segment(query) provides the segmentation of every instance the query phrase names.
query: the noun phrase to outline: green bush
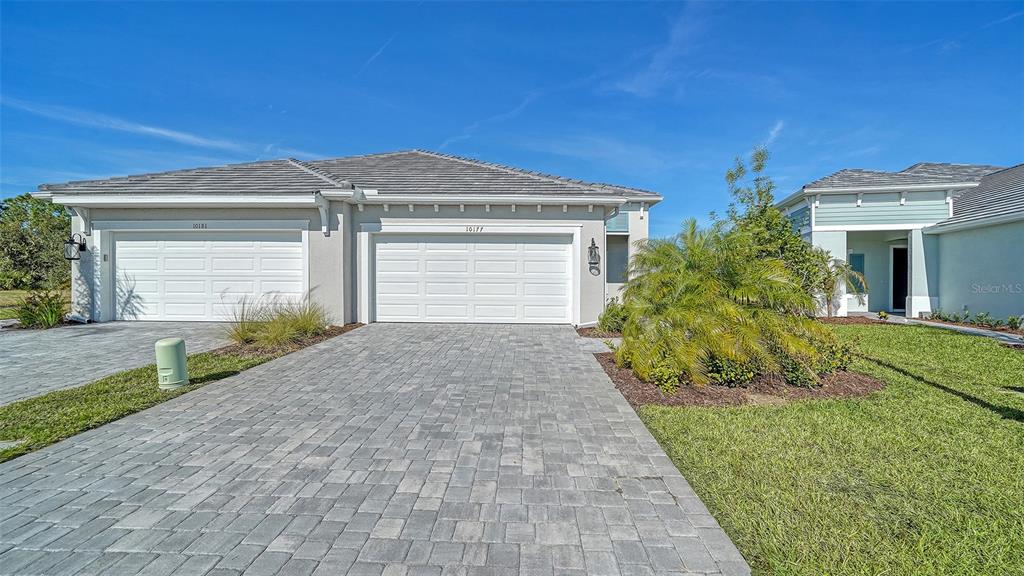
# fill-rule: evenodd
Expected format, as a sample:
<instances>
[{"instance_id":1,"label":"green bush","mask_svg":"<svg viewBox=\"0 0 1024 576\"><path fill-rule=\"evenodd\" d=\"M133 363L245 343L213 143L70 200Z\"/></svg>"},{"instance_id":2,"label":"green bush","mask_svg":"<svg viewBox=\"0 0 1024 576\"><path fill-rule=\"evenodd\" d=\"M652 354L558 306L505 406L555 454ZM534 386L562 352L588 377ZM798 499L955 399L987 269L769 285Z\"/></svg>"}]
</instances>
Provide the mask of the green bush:
<instances>
[{"instance_id":1,"label":"green bush","mask_svg":"<svg viewBox=\"0 0 1024 576\"><path fill-rule=\"evenodd\" d=\"M758 367L751 363L740 362L726 358L712 357L707 364L708 368L708 376L712 382L731 387L743 386L750 383L755 377L759 371Z\"/></svg>"},{"instance_id":2,"label":"green bush","mask_svg":"<svg viewBox=\"0 0 1024 576\"><path fill-rule=\"evenodd\" d=\"M817 338L813 341L813 345L818 354L813 366L816 373L823 375L848 370L853 360L853 348L830 334L829 336Z\"/></svg>"},{"instance_id":3,"label":"green bush","mask_svg":"<svg viewBox=\"0 0 1024 576\"><path fill-rule=\"evenodd\" d=\"M1019 330L1022 325L1022 321L1024 321L1024 317L1011 315L1007 320L1007 325L1009 329L1015 330Z\"/></svg>"},{"instance_id":4,"label":"green bush","mask_svg":"<svg viewBox=\"0 0 1024 576\"><path fill-rule=\"evenodd\" d=\"M783 356L780 361L782 369L782 375L786 383L791 386L808 387L814 387L820 383L819 377L806 361L795 357L787 356Z\"/></svg>"},{"instance_id":5,"label":"green bush","mask_svg":"<svg viewBox=\"0 0 1024 576\"><path fill-rule=\"evenodd\" d=\"M676 392L680 384L680 373L667 362L663 362L655 365L651 372L651 379L665 394L672 394Z\"/></svg>"},{"instance_id":6,"label":"green bush","mask_svg":"<svg viewBox=\"0 0 1024 576\"><path fill-rule=\"evenodd\" d=\"M617 298L611 298L607 303L604 311L600 314L597 325L600 330L607 332L621 333L627 318L628 314L627 308L619 302Z\"/></svg>"},{"instance_id":7,"label":"green bush","mask_svg":"<svg viewBox=\"0 0 1024 576\"><path fill-rule=\"evenodd\" d=\"M56 290L36 290L27 295L17 309L17 318L24 327L46 329L57 325L63 320L66 310L67 302L61 292Z\"/></svg>"},{"instance_id":8,"label":"green bush","mask_svg":"<svg viewBox=\"0 0 1024 576\"><path fill-rule=\"evenodd\" d=\"M71 220L63 206L33 197L27 193L0 201L0 289L34 289L43 288L58 289L65 288L70 284L71 266L63 257L63 244L71 232Z\"/></svg>"},{"instance_id":9,"label":"green bush","mask_svg":"<svg viewBox=\"0 0 1024 576\"><path fill-rule=\"evenodd\" d=\"M1002 326L1003 322L1001 319L992 317L988 312L979 312L973 318L973 323L984 327L993 328L997 328Z\"/></svg>"},{"instance_id":10,"label":"green bush","mask_svg":"<svg viewBox=\"0 0 1024 576\"><path fill-rule=\"evenodd\" d=\"M877 315L880 320L886 320L889 318L889 314L886 311L882 310L884 311L879 311Z\"/></svg>"},{"instance_id":11,"label":"green bush","mask_svg":"<svg viewBox=\"0 0 1024 576\"><path fill-rule=\"evenodd\" d=\"M243 299L235 309L232 321L227 326L227 337L238 344L252 344L258 347L269 348L283 345L323 333L329 325L327 313L321 305L307 301L297 302L262 302Z\"/></svg>"}]
</instances>

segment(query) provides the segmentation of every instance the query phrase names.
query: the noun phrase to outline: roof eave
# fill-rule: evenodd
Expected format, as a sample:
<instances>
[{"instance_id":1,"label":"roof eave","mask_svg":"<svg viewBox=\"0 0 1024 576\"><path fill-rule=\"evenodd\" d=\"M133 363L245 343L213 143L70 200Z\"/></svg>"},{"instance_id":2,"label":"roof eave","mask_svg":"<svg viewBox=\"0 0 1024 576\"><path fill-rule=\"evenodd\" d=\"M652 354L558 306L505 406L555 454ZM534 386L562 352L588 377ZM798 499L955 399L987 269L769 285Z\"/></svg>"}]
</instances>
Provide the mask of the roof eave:
<instances>
[{"instance_id":1,"label":"roof eave","mask_svg":"<svg viewBox=\"0 0 1024 576\"><path fill-rule=\"evenodd\" d=\"M996 225L1011 223L1019 221L1024 221L1024 212L1017 212L1015 213L994 215L967 220L945 223L941 222L932 226L923 229L923 233L928 234L939 234Z\"/></svg>"}]
</instances>

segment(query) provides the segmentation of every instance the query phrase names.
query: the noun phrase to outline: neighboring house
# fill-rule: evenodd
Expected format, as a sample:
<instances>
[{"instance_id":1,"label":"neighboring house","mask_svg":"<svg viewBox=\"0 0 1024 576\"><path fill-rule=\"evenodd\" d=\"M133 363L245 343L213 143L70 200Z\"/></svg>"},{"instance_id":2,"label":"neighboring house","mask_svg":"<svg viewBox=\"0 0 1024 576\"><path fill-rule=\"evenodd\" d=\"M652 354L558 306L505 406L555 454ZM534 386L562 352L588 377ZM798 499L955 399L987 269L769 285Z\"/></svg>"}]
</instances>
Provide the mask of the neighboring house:
<instances>
[{"instance_id":1,"label":"neighboring house","mask_svg":"<svg viewBox=\"0 0 1024 576\"><path fill-rule=\"evenodd\" d=\"M885 311L915 317L940 309L950 312L988 312L997 317L1024 314L1024 165L1005 169L983 165L919 163L897 173L847 169L810 183L777 204L806 240L844 259L865 276L869 289L862 298L851 294L841 295L837 313Z\"/></svg>"},{"instance_id":2,"label":"neighboring house","mask_svg":"<svg viewBox=\"0 0 1024 576\"><path fill-rule=\"evenodd\" d=\"M90 320L178 320L211 321L230 319L242 297L257 300L310 298L326 307L334 322L493 322L593 324L610 296L617 295L632 241L648 237L648 210L662 196L633 188L577 181L439 153L416 150L306 162L287 159L41 186L35 196L67 206L73 214L72 231L85 235L87 248L73 267L73 313Z\"/></svg>"}]
</instances>

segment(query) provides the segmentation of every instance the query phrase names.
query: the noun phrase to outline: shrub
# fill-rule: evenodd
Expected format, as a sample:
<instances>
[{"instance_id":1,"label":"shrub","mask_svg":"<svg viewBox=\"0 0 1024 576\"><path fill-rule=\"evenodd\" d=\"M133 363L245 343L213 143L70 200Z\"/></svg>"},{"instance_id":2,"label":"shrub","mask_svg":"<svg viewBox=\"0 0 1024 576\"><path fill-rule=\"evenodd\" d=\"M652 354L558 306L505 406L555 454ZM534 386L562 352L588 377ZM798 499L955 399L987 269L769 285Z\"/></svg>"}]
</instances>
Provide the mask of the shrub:
<instances>
[{"instance_id":1,"label":"shrub","mask_svg":"<svg viewBox=\"0 0 1024 576\"><path fill-rule=\"evenodd\" d=\"M666 362L662 362L655 365L651 372L650 378L665 394L672 394L676 392L680 384L680 377L679 372Z\"/></svg>"},{"instance_id":2,"label":"shrub","mask_svg":"<svg viewBox=\"0 0 1024 576\"><path fill-rule=\"evenodd\" d=\"M1019 330L1022 325L1022 321L1024 321L1024 317L1011 315L1007 320L1007 325L1010 329L1015 330Z\"/></svg>"},{"instance_id":3,"label":"shrub","mask_svg":"<svg viewBox=\"0 0 1024 576\"><path fill-rule=\"evenodd\" d=\"M621 333L623 329L627 316L627 310L625 306L619 303L618 298L611 298L607 303L604 311L600 314L597 327L601 330L607 332Z\"/></svg>"},{"instance_id":4,"label":"shrub","mask_svg":"<svg viewBox=\"0 0 1024 576\"><path fill-rule=\"evenodd\" d=\"M254 342L261 327L267 318L269 311L266 306L254 300L244 297L234 309L232 319L227 328L227 337L232 341L238 344L249 344Z\"/></svg>"},{"instance_id":5,"label":"shrub","mask_svg":"<svg viewBox=\"0 0 1024 576\"><path fill-rule=\"evenodd\" d=\"M669 364L679 378L700 385L713 382L711 359L725 358L769 372L781 370L778 351L787 356L818 357L811 338L828 333L828 328L812 319L815 301L780 259L755 257L751 235L739 230L725 230L719 225L703 231L691 220L681 233L671 239L652 239L637 244L624 294L624 304L627 309L619 358L627 358L638 378L651 382L663 364Z\"/></svg>"},{"instance_id":6,"label":"shrub","mask_svg":"<svg viewBox=\"0 0 1024 576\"><path fill-rule=\"evenodd\" d=\"M236 308L232 319L227 328L227 335L234 342L245 345L250 344L266 348L280 346L305 338L322 334L329 325L327 314L322 305L308 301L296 302L260 302L243 298Z\"/></svg>"},{"instance_id":7,"label":"shrub","mask_svg":"<svg viewBox=\"0 0 1024 576\"><path fill-rule=\"evenodd\" d=\"M882 310L884 311L879 311L877 315L880 320L886 320L889 318L889 314L886 311Z\"/></svg>"},{"instance_id":8,"label":"shrub","mask_svg":"<svg viewBox=\"0 0 1024 576\"><path fill-rule=\"evenodd\" d=\"M65 315L66 307L68 303L59 290L36 290L27 295L17 309L17 318L23 326L33 328L50 328L60 323Z\"/></svg>"},{"instance_id":9,"label":"shrub","mask_svg":"<svg viewBox=\"0 0 1024 576\"><path fill-rule=\"evenodd\" d=\"M813 369L809 366L807 362L796 357L786 356L781 359L782 375L786 383L792 386L807 387L812 387L819 384L819 380L818 376Z\"/></svg>"},{"instance_id":10,"label":"shrub","mask_svg":"<svg viewBox=\"0 0 1024 576\"><path fill-rule=\"evenodd\" d=\"M726 358L713 357L708 361L708 376L711 381L715 383L732 387L743 386L750 383L758 373L758 368L751 363L740 362Z\"/></svg>"},{"instance_id":11,"label":"shrub","mask_svg":"<svg viewBox=\"0 0 1024 576\"><path fill-rule=\"evenodd\" d=\"M992 317L988 312L979 312L973 316L973 323L984 327L997 328L1003 325L1003 321L1000 319Z\"/></svg>"},{"instance_id":12,"label":"shrub","mask_svg":"<svg viewBox=\"0 0 1024 576\"><path fill-rule=\"evenodd\" d=\"M828 337L814 339L813 345L818 354L817 358L813 366L816 373L820 375L830 374L835 372L848 370L853 360L853 350L851 346L841 341L830 333Z\"/></svg>"}]
</instances>

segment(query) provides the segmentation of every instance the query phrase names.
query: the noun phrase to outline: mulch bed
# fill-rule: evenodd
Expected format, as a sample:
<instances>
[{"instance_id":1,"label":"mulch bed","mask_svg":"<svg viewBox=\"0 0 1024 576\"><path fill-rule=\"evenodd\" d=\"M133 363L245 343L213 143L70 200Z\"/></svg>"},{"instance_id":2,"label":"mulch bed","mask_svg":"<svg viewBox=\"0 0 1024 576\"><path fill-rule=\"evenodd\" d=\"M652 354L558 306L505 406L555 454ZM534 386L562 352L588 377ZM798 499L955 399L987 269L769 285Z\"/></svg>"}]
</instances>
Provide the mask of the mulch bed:
<instances>
[{"instance_id":1,"label":"mulch bed","mask_svg":"<svg viewBox=\"0 0 1024 576\"><path fill-rule=\"evenodd\" d=\"M862 324L885 324L886 322L879 319L861 316L850 316L846 317L819 317L817 321L827 324L845 325Z\"/></svg>"},{"instance_id":2,"label":"mulch bed","mask_svg":"<svg viewBox=\"0 0 1024 576\"><path fill-rule=\"evenodd\" d=\"M232 354L244 357L257 356L270 356L279 357L303 348L308 347L364 326L362 323L352 323L341 326L330 326L321 334L293 341L279 346L269 347L261 347L253 345L233 344L213 350L217 354Z\"/></svg>"},{"instance_id":3,"label":"mulch bed","mask_svg":"<svg viewBox=\"0 0 1024 576\"><path fill-rule=\"evenodd\" d=\"M616 387L634 408L647 405L722 407L726 406L783 404L794 400L860 397L882 389L885 385L875 378L855 372L841 372L828 376L821 386L813 388L796 387L785 384L781 379L767 377L757 379L748 386L735 388L718 385L695 386L682 384L673 395L666 395L656 385L639 380L631 369L619 367L615 362L613 353L599 353L594 355Z\"/></svg>"},{"instance_id":4,"label":"mulch bed","mask_svg":"<svg viewBox=\"0 0 1024 576\"><path fill-rule=\"evenodd\" d=\"M577 332L581 337L592 338L621 338L623 334L616 332L610 332L601 330L595 327L586 327L584 328L577 328Z\"/></svg>"},{"instance_id":5,"label":"mulch bed","mask_svg":"<svg viewBox=\"0 0 1024 576\"><path fill-rule=\"evenodd\" d=\"M947 321L928 318L923 319L923 320L936 323L963 327L1000 332L1024 336L1024 329L1019 329L1015 330L1005 326L997 327L992 327L969 323Z\"/></svg>"}]
</instances>

